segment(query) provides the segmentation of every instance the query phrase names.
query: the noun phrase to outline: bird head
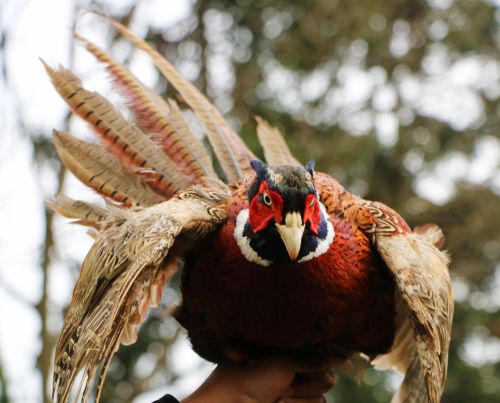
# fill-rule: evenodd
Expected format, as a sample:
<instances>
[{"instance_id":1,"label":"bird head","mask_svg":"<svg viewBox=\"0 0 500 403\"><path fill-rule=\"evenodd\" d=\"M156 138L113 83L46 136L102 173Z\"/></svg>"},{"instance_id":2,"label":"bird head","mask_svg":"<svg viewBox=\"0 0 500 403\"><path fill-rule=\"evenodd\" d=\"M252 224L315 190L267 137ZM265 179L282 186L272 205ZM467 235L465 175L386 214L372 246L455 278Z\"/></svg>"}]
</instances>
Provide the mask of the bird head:
<instances>
[{"instance_id":1,"label":"bird head","mask_svg":"<svg viewBox=\"0 0 500 403\"><path fill-rule=\"evenodd\" d=\"M314 166L313 161L309 161L305 167L289 166L269 166L258 160L253 160L250 164L256 174L254 182L250 186L248 192L249 208L241 211L238 216L234 235L242 252L248 260L267 266L275 262L303 262L309 260L326 252L334 237L333 225L328 220L328 216L324 206L321 202L313 180Z\"/></svg>"}]
</instances>

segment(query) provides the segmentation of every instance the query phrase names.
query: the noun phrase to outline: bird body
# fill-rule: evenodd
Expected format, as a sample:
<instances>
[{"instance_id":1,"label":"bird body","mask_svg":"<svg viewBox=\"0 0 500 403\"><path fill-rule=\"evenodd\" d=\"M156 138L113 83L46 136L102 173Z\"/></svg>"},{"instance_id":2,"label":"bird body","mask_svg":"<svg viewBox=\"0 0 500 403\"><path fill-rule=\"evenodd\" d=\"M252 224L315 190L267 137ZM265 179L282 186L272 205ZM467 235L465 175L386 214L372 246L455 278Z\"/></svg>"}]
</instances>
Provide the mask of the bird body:
<instances>
[{"instance_id":1,"label":"bird body","mask_svg":"<svg viewBox=\"0 0 500 403\"><path fill-rule=\"evenodd\" d=\"M85 184L104 196L108 204L103 207L59 196L48 204L52 209L93 229L94 242L82 266L56 347L53 390L55 402L67 402L78 373L84 374L77 396L85 403L98 369L102 368L95 393L97 402L112 358L121 344L132 344L149 308L159 305L165 285L179 267L178 260L185 260L181 287L183 301L175 316L187 330L194 348L201 356L216 362L262 358L277 354L314 366L363 353L377 369L394 368L406 375L392 402L438 403L445 383L453 307L447 255L439 250L444 239L441 230L433 224L411 230L399 214L381 203L365 200L346 191L332 176L315 171L312 161L303 166L292 155L279 131L257 117L257 132L267 164L257 159L214 107L193 85L183 79L170 63L120 23L110 21L116 30L149 56L202 123L211 146L224 174L219 177L203 144L191 130L179 106L172 100L164 101L97 46L77 35L89 52L104 64L136 118L130 123L100 94L86 90L76 75L65 69L45 66L55 88L75 113L85 120L100 138L102 146L84 141L66 133L55 132L54 142L62 162Z\"/></svg>"},{"instance_id":2,"label":"bird body","mask_svg":"<svg viewBox=\"0 0 500 403\"><path fill-rule=\"evenodd\" d=\"M386 266L374 250L371 241L355 224L337 216L333 208L328 212L335 231L335 240L323 255L302 263L286 261L268 266L263 266L248 260L241 252L234 235L238 213L248 208L246 182L252 182L248 180L242 182L227 203L228 220L188 257L184 269L182 285L183 304L177 316L190 335L203 333L196 328L207 329L214 334L192 337L193 347L205 358L217 361L224 360L223 349L231 346L231 350L243 349L247 355L262 355L262 351L286 352L296 356L298 360L317 361L348 357L356 350L370 355L385 353L392 344L395 328L394 283ZM206 341L215 339L211 346Z\"/></svg>"}]
</instances>

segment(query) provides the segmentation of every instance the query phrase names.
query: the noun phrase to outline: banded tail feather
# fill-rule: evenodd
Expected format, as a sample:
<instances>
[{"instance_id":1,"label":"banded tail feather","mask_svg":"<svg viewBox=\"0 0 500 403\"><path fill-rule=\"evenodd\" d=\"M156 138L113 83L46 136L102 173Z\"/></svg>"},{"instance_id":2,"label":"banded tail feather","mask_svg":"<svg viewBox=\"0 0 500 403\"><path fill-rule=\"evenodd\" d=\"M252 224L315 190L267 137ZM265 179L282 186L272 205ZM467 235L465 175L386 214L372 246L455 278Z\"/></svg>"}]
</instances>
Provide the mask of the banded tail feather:
<instances>
[{"instance_id":1,"label":"banded tail feather","mask_svg":"<svg viewBox=\"0 0 500 403\"><path fill-rule=\"evenodd\" d=\"M126 98L128 107L134 112L136 121L139 127L151 135L153 140L161 145L163 150L178 166L185 176L189 178L190 182L195 182L199 177L206 176L216 177L211 159L201 141L189 127L178 107L166 102L138 79L128 68L117 62L110 56L96 45L75 32L75 36L95 58L106 65L107 70L121 94Z\"/></svg>"},{"instance_id":2,"label":"banded tail feather","mask_svg":"<svg viewBox=\"0 0 500 403\"><path fill-rule=\"evenodd\" d=\"M189 182L178 170L176 164L156 146L154 142L135 126L127 121L112 105L109 101L96 92L90 92L83 88L80 79L72 72L63 68L55 70L43 62L46 70L52 80L54 87L74 112L88 122L106 146L121 162L127 168L147 178L151 186L165 196L170 197L179 190L188 186Z\"/></svg>"},{"instance_id":3,"label":"banded tail feather","mask_svg":"<svg viewBox=\"0 0 500 403\"><path fill-rule=\"evenodd\" d=\"M137 176L123 167L118 158L99 145L86 142L67 133L54 131L54 143L59 156L64 164L81 182L107 197L117 202L128 206L133 205L142 205L147 206L160 203L166 198L154 192L143 177Z\"/></svg>"},{"instance_id":4,"label":"banded tail feather","mask_svg":"<svg viewBox=\"0 0 500 403\"><path fill-rule=\"evenodd\" d=\"M211 102L192 84L183 78L168 61L149 45L130 31L123 25L116 21L110 19L109 21L120 34L131 42L138 48L146 52L159 70L181 95L202 123L208 138L221 165L227 177L228 182L235 182L245 173L250 172L249 161L257 158L253 154L229 125Z\"/></svg>"},{"instance_id":5,"label":"banded tail feather","mask_svg":"<svg viewBox=\"0 0 500 403\"><path fill-rule=\"evenodd\" d=\"M256 117L257 124L257 133L259 141L263 148L266 161L270 165L292 165L301 166L300 162L293 156L289 149L280 132L277 128L273 127L266 121L260 117Z\"/></svg>"}]
</instances>

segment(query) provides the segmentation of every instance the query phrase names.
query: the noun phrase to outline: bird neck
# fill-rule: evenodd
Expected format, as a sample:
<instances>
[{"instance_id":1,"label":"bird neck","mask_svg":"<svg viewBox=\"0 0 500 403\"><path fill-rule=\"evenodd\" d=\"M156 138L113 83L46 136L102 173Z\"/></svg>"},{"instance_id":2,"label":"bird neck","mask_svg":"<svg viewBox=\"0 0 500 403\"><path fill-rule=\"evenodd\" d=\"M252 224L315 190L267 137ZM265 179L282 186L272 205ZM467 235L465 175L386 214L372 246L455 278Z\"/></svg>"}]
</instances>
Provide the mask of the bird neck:
<instances>
[{"instance_id":1,"label":"bird neck","mask_svg":"<svg viewBox=\"0 0 500 403\"><path fill-rule=\"evenodd\" d=\"M300 251L296 261L291 261L285 246L273 221L264 229L258 232L254 232L250 223L248 209L243 209L238 213L234 233L234 237L242 253L246 259L262 266L269 266L274 263L301 263L312 259L325 253L333 242L335 236L335 232L332 224L328 218L325 208L321 202L321 219L316 234L306 227L302 238Z\"/></svg>"}]
</instances>

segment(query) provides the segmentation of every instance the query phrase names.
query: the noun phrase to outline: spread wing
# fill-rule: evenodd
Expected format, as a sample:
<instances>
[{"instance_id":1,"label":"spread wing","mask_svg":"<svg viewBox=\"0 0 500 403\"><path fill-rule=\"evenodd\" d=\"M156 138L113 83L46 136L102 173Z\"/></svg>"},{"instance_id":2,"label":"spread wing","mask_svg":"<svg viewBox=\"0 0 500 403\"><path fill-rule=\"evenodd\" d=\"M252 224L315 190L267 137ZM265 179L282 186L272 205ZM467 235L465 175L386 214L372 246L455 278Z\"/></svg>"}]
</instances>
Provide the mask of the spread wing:
<instances>
[{"instance_id":1,"label":"spread wing","mask_svg":"<svg viewBox=\"0 0 500 403\"><path fill-rule=\"evenodd\" d=\"M144 318L149 307L159 304L164 284L175 273L177 250L213 231L226 217L225 201L228 195L227 187L220 182L212 182L210 186L194 186L167 201L147 208L127 210L108 206L107 217L91 223L101 231L84 262L73 293L72 299L56 349L54 379L54 401L63 402L67 400L77 375L83 370L84 379L78 393L85 402L98 367L102 364L96 398L98 402L104 378L112 357L120 344L130 344L135 341L137 328ZM58 204L78 217L90 211L89 206L73 205L70 199L65 199ZM182 242L175 243L181 236Z\"/></svg>"},{"instance_id":2,"label":"spread wing","mask_svg":"<svg viewBox=\"0 0 500 403\"><path fill-rule=\"evenodd\" d=\"M449 345L453 312L453 299L448 268L449 258L433 244L439 245L443 236L435 225L411 231L399 215L381 203L362 201L361 203L368 211L374 223L368 232L372 232L374 242L379 253L393 275L397 287L396 304L397 302L396 335L392 349L386 354L377 357L373 362L376 368L381 369L393 368L405 374L403 382L393 399L392 403L436 403L440 401L446 379Z\"/></svg>"}]
</instances>

